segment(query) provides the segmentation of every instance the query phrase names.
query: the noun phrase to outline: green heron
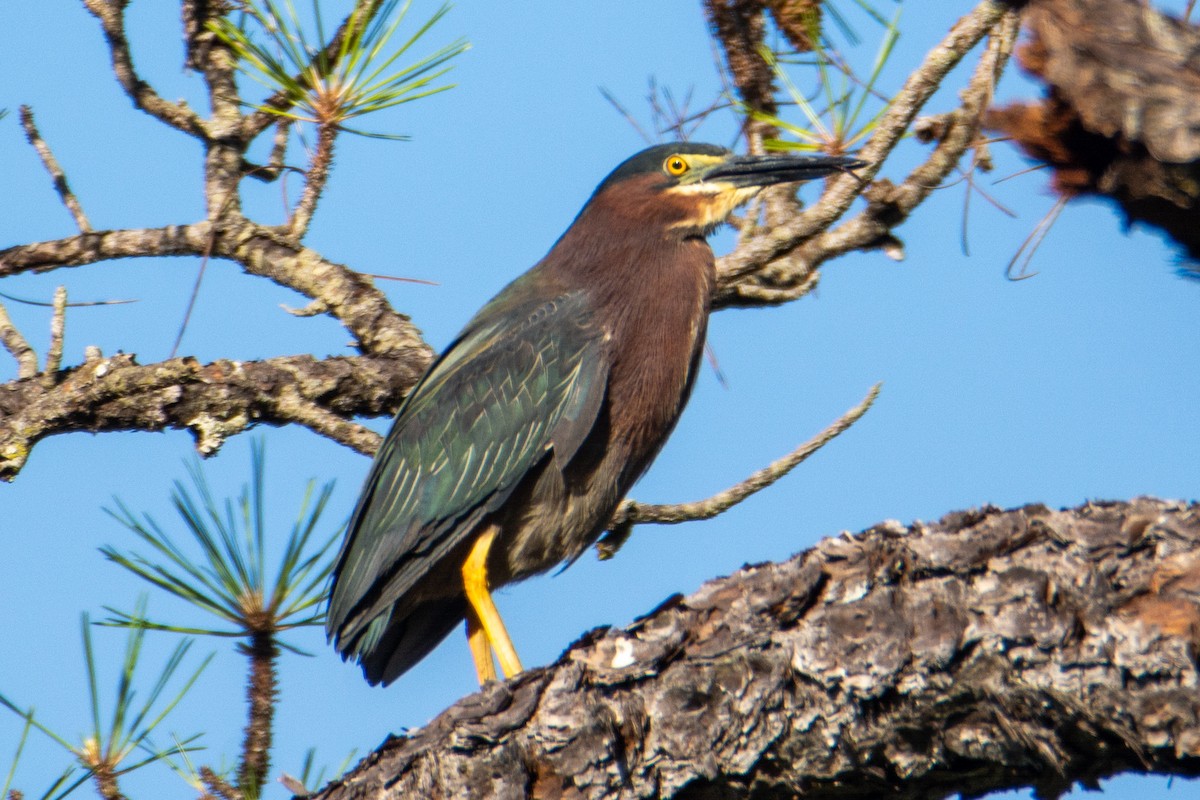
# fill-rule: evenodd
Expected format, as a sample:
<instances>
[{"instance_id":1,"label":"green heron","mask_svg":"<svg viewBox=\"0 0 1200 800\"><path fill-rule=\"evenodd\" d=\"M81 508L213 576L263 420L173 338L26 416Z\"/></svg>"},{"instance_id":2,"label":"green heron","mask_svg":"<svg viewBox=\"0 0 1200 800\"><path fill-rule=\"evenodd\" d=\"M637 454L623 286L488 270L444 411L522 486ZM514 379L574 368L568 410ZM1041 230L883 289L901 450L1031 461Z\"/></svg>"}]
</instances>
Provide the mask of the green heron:
<instances>
[{"instance_id":1,"label":"green heron","mask_svg":"<svg viewBox=\"0 0 1200 800\"><path fill-rule=\"evenodd\" d=\"M625 161L601 182L572 224L541 261L482 308L421 379L404 402L376 456L350 523L335 570L325 630L344 659L356 658L370 684L390 683L420 660L463 620L480 683L497 678L492 652L509 678L523 669L489 591L573 561L598 539L620 500L648 466L673 428L691 391L703 347L716 262L705 237L763 186L809 180L863 165L853 158L812 155L739 156L714 145L675 143L648 148Z\"/></svg>"}]
</instances>

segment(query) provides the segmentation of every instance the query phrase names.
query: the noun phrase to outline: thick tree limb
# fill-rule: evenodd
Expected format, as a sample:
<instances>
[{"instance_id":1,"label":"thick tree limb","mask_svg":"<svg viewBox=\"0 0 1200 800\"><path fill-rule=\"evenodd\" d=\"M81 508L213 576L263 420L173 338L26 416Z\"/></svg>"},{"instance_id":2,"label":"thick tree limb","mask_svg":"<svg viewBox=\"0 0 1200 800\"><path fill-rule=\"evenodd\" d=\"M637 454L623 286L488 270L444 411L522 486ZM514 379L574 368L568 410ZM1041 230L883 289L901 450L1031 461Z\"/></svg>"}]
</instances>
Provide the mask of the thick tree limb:
<instances>
[{"instance_id":1,"label":"thick tree limb","mask_svg":"<svg viewBox=\"0 0 1200 800\"><path fill-rule=\"evenodd\" d=\"M1141 499L1128 503L1093 503L1056 513L1039 505L1003 512L994 508L951 514L935 525L885 523L861 533L832 538L782 564L756 565L705 585L689 598L674 598L625 629L595 630L570 647L557 662L467 697L421 729L388 740L353 770L315 795L323 800L435 797L508 798L847 798L967 796L1032 784L1045 798L1124 770L1200 775L1200 506Z\"/></svg>"},{"instance_id":2,"label":"thick tree limb","mask_svg":"<svg viewBox=\"0 0 1200 800\"><path fill-rule=\"evenodd\" d=\"M357 415L377 416L395 411L396 399L405 396L427 364L407 353L400 357L333 357L322 360L309 356L287 356L252 362L222 360L204 365L189 357L142 366L130 354L91 358L72 370L0 384L0 480L11 480L23 466L33 445L47 436L72 431L88 431L189 429L197 439L197 448L205 455L216 451L227 437L256 424L302 424L368 455L375 451L379 436L345 419Z\"/></svg>"}]
</instances>

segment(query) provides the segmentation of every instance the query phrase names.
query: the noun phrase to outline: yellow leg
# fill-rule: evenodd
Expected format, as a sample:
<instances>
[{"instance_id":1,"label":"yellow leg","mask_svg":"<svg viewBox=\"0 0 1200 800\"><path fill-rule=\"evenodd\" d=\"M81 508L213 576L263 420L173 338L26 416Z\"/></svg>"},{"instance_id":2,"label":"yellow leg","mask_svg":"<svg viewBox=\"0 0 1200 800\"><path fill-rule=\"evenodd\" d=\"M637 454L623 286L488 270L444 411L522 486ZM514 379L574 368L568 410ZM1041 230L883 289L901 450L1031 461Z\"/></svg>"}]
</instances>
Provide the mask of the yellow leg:
<instances>
[{"instance_id":1,"label":"yellow leg","mask_svg":"<svg viewBox=\"0 0 1200 800\"><path fill-rule=\"evenodd\" d=\"M485 632L473 607L469 605L467 613L466 628L469 647L474 661L479 682L481 686L498 678L491 649Z\"/></svg>"},{"instance_id":2,"label":"yellow leg","mask_svg":"<svg viewBox=\"0 0 1200 800\"><path fill-rule=\"evenodd\" d=\"M523 668L501 618L491 598L487 575L487 557L498 529L495 525L490 527L481 534L472 547L462 567L464 586L468 601L487 642L495 652L505 677L510 678L521 672ZM468 615L468 634L478 673L482 683L485 672L480 663L479 652L484 649L470 634L471 615Z\"/></svg>"}]
</instances>

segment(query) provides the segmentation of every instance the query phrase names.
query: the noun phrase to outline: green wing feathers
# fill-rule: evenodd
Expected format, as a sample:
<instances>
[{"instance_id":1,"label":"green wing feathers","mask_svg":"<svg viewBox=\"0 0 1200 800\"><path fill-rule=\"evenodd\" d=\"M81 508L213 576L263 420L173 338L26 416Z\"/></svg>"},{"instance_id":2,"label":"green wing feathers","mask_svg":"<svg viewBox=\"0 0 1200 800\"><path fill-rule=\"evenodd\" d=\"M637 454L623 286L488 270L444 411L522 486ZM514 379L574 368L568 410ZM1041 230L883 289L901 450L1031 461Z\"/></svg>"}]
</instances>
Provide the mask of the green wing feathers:
<instances>
[{"instance_id":1,"label":"green wing feathers","mask_svg":"<svg viewBox=\"0 0 1200 800\"><path fill-rule=\"evenodd\" d=\"M363 662L379 644L394 604L473 531L484 515L500 506L528 473L552 450L560 468L569 460L593 426L607 385L600 332L593 327L586 298L578 292L546 301L515 302L503 295L483 310L424 377L402 407L373 464L337 564L326 627L344 657L356 656Z\"/></svg>"}]
</instances>

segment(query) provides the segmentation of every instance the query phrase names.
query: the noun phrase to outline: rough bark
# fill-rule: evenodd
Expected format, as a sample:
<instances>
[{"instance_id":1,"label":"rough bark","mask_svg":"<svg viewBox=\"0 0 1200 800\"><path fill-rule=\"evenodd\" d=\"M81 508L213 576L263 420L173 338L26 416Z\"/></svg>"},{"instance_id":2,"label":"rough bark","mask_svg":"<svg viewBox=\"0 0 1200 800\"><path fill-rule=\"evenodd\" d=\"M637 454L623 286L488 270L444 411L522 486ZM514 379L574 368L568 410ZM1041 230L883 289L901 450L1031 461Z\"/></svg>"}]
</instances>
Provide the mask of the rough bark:
<instances>
[{"instance_id":1,"label":"rough bark","mask_svg":"<svg viewBox=\"0 0 1200 800\"><path fill-rule=\"evenodd\" d=\"M314 305L302 313L332 313L356 338L360 357L283 356L259 361L224 360L205 365L185 357L143 366L127 353L104 359L93 353L80 366L62 371L56 369L0 385L0 480L12 480L23 467L33 446L47 436L76 431L189 429L195 436L200 453L213 454L227 437L258 423L282 425L295 422L363 452L373 453L379 437L349 420L353 416L391 413L431 360L431 351L407 317L394 311L369 279L259 225L240 218L218 226L202 223L153 229L92 232L0 250L0 277L145 255L185 255L227 258L240 264L247 273L266 278L312 298Z\"/></svg>"},{"instance_id":2,"label":"rough bark","mask_svg":"<svg viewBox=\"0 0 1200 800\"><path fill-rule=\"evenodd\" d=\"M675 597L625 629L595 630L569 648L557 662L465 698L423 728L387 740L348 774L314 796L327 800L402 798L757 798L944 797L1033 785L1045 798L1124 770L1200 775L1200 506L1140 498L1128 503L1094 503L1058 512L1036 505L1003 512L994 508L951 514L934 525L885 523L858 534L834 537L784 563L747 566L730 577L712 581L688 598Z\"/></svg>"},{"instance_id":3,"label":"rough bark","mask_svg":"<svg viewBox=\"0 0 1200 800\"><path fill-rule=\"evenodd\" d=\"M279 650L274 634L268 630L254 632L244 651L250 661L250 677L247 689L248 720L243 739L243 752L239 775L239 787L244 797L261 797L261 789L269 773L274 713L278 701L277 661Z\"/></svg>"},{"instance_id":4,"label":"rough bark","mask_svg":"<svg viewBox=\"0 0 1200 800\"><path fill-rule=\"evenodd\" d=\"M1200 260L1200 105L1194 101L1200 93L1200 27L1167 16L1132 0L1032 0L1023 14L1031 39L1019 52L1020 65L1046 85L1046 96L1040 103L1014 104L989 113L987 126L1012 137L1028 155L1054 168L1053 187L1066 198L1089 195L1113 199L1130 221L1142 221L1160 228L1182 245L1192 259Z\"/></svg>"},{"instance_id":5,"label":"rough bark","mask_svg":"<svg viewBox=\"0 0 1200 800\"><path fill-rule=\"evenodd\" d=\"M379 415L395 411L395 404L415 383L428 361L405 357L338 357L286 356L254 362L220 360L205 365L189 357L140 366L131 354L108 357L95 356L72 369L0 384L0 480L11 480L25 464L34 445L44 437L68 430L86 431L187 429L194 435L198 451L206 455L215 452L226 438L257 424L302 424L363 453L374 454L380 436L345 419L355 415Z\"/></svg>"}]
</instances>

